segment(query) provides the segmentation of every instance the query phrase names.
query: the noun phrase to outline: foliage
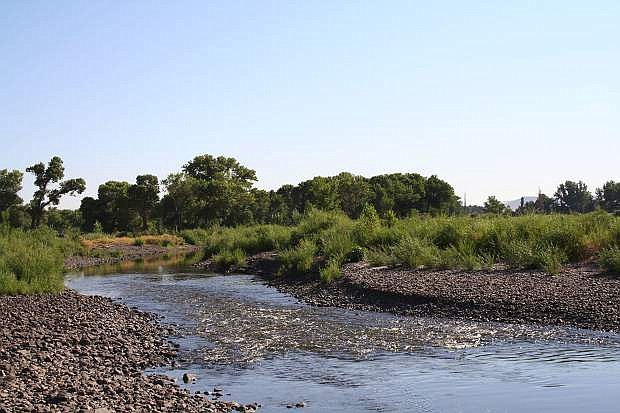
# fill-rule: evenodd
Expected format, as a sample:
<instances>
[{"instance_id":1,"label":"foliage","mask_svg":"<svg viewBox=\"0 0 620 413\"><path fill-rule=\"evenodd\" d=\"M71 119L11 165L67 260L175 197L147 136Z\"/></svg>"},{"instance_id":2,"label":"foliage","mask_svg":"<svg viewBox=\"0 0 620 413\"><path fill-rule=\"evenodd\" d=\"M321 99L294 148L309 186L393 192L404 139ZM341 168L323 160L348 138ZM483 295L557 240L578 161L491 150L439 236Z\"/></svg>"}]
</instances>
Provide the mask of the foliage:
<instances>
[{"instance_id":1,"label":"foliage","mask_svg":"<svg viewBox=\"0 0 620 413\"><path fill-rule=\"evenodd\" d=\"M30 203L31 228L37 228L40 224L45 208L50 205L58 205L62 196L66 194L72 195L76 194L81 194L85 189L85 181L81 178L70 179L65 181L60 181L64 176L64 168L62 158L55 156L50 161L46 167L43 163L38 163L27 168L26 171L35 175L35 185L38 189L36 190ZM58 183L57 188L50 188L50 184Z\"/></svg>"},{"instance_id":2,"label":"foliage","mask_svg":"<svg viewBox=\"0 0 620 413\"><path fill-rule=\"evenodd\" d=\"M12 206L21 205L22 199L17 195L22 188L22 183L23 173L17 170L9 171L3 168L0 172L0 213L7 210Z\"/></svg>"},{"instance_id":3,"label":"foliage","mask_svg":"<svg viewBox=\"0 0 620 413\"><path fill-rule=\"evenodd\" d=\"M501 214L505 212L506 212L507 208L502 202L498 201L496 197L494 196L489 196L487 200L484 204L484 210L486 213L495 214Z\"/></svg>"},{"instance_id":4,"label":"foliage","mask_svg":"<svg viewBox=\"0 0 620 413\"><path fill-rule=\"evenodd\" d=\"M136 184L130 186L127 193L129 201L129 205L135 210L140 217L142 224L141 228L145 232L148 228L148 220L151 214L156 208L159 201L159 185L158 178L153 175L140 175L136 177Z\"/></svg>"},{"instance_id":5,"label":"foliage","mask_svg":"<svg viewBox=\"0 0 620 413\"><path fill-rule=\"evenodd\" d=\"M620 275L620 246L615 246L604 249L600 252L598 261L603 268L608 272Z\"/></svg>"},{"instance_id":6,"label":"foliage","mask_svg":"<svg viewBox=\"0 0 620 413\"><path fill-rule=\"evenodd\" d=\"M246 255L244 251L238 248L232 250L226 249L221 250L218 254L214 255L213 258L215 264L218 270L226 271L233 267L241 267L246 265Z\"/></svg>"},{"instance_id":7,"label":"foliage","mask_svg":"<svg viewBox=\"0 0 620 413\"><path fill-rule=\"evenodd\" d=\"M609 212L613 212L620 211L620 182L614 182L613 180L605 183L602 188L597 188L596 193L596 198L598 203L600 207Z\"/></svg>"},{"instance_id":8,"label":"foliage","mask_svg":"<svg viewBox=\"0 0 620 413\"><path fill-rule=\"evenodd\" d=\"M559 211L567 213L576 212L582 213L592 211L594 208L593 198L591 194L588 190L586 184L581 181L577 182L567 181L559 186L554 196L556 200Z\"/></svg>"},{"instance_id":9,"label":"foliage","mask_svg":"<svg viewBox=\"0 0 620 413\"><path fill-rule=\"evenodd\" d=\"M337 279L341 276L340 264L339 264L338 260L329 260L326 266L319 271L321 280L325 283L329 283Z\"/></svg>"},{"instance_id":10,"label":"foliage","mask_svg":"<svg viewBox=\"0 0 620 413\"><path fill-rule=\"evenodd\" d=\"M286 249L281 252L280 258L282 271L287 274L308 274L312 269L317 249L315 243L310 240L302 240L297 246Z\"/></svg>"},{"instance_id":11,"label":"foliage","mask_svg":"<svg viewBox=\"0 0 620 413\"><path fill-rule=\"evenodd\" d=\"M77 238L59 238L54 231L45 228L29 231L18 229L11 229L6 225L1 225L0 230L0 294L23 294L57 292L64 288L62 275L64 258L82 252Z\"/></svg>"}]
</instances>

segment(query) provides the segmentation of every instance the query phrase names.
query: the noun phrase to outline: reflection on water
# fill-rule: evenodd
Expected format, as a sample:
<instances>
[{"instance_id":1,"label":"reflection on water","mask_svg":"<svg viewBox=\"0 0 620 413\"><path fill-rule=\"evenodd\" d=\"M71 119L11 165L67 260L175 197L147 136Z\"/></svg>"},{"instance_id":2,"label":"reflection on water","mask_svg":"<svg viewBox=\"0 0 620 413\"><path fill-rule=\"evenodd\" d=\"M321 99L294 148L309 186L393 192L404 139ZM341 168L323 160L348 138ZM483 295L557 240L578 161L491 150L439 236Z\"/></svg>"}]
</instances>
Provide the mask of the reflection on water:
<instances>
[{"instance_id":1,"label":"reflection on water","mask_svg":"<svg viewBox=\"0 0 620 413\"><path fill-rule=\"evenodd\" d=\"M115 297L130 305L161 314L167 322L178 324L186 334L179 342L182 350L180 366L165 373L179 377L189 369L201 378L190 388L204 391L220 385L240 402L258 401L263 404L263 411L284 411L288 403L304 400L309 411L466 411L612 411L620 400L617 389L620 384L620 336L584 330L402 317L386 314L311 307L273 289L251 276L210 276L182 271L184 262L180 261L171 266L127 267L113 275L86 276L82 273L67 276L67 284L78 291Z\"/></svg>"},{"instance_id":2,"label":"reflection on water","mask_svg":"<svg viewBox=\"0 0 620 413\"><path fill-rule=\"evenodd\" d=\"M199 252L191 253L176 253L171 252L170 254L152 257L131 261L123 261L111 264L106 264L84 268L81 273L87 275L117 274L136 273L134 272L145 273L167 273L191 269L191 265L203 260L203 253Z\"/></svg>"}]
</instances>

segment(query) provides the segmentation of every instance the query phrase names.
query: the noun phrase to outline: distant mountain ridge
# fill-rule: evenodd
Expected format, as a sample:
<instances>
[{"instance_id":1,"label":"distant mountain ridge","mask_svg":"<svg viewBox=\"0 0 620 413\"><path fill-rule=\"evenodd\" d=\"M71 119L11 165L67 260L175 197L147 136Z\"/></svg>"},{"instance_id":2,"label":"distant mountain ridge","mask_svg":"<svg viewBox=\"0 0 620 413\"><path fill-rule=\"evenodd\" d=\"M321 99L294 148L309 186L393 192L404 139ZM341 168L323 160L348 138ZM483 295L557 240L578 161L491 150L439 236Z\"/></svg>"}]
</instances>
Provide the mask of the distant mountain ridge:
<instances>
[{"instance_id":1,"label":"distant mountain ridge","mask_svg":"<svg viewBox=\"0 0 620 413\"><path fill-rule=\"evenodd\" d=\"M521 198L518 199L510 201L505 201L504 204L508 206L511 210L516 210L521 204ZM531 202L529 201L533 202L537 200L537 196L524 196L524 203Z\"/></svg>"}]
</instances>

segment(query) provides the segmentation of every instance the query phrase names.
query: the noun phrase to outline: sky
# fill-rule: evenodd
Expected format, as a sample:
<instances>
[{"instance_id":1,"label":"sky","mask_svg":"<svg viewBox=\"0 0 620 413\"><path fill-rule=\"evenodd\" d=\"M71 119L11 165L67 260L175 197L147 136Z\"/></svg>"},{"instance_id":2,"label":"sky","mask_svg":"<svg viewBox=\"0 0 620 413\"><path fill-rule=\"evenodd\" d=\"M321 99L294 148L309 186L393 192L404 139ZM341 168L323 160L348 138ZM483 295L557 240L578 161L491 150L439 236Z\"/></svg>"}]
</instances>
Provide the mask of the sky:
<instances>
[{"instance_id":1,"label":"sky","mask_svg":"<svg viewBox=\"0 0 620 413\"><path fill-rule=\"evenodd\" d=\"M584 180L592 191L608 180L620 180L620 1L311 1L61 1L6 0L0 3L0 169L23 169L58 154L64 160L67 178L84 177L88 185L84 195L96 195L98 185L109 180L134 181L137 174L151 173L163 178L199 154L230 155L257 172L259 188L276 189L281 185L346 171L367 176L395 172L433 173L452 184L459 195L467 194L468 204L481 203L490 195L506 201L542 191L552 195L559 183L568 180ZM28 200L33 191L32 177L26 176L22 196ZM63 201L62 207L78 208L79 197Z\"/></svg>"}]
</instances>

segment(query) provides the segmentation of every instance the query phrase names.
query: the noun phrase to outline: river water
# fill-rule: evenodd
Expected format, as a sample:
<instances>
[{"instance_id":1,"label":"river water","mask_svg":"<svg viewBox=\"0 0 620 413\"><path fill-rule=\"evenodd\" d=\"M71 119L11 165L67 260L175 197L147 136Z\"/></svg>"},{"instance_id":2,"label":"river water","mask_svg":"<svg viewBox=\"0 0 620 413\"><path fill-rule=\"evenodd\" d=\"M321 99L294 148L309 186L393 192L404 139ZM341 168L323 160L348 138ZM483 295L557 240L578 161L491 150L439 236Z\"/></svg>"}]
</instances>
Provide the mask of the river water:
<instances>
[{"instance_id":1,"label":"river water","mask_svg":"<svg viewBox=\"0 0 620 413\"><path fill-rule=\"evenodd\" d=\"M398 317L389 314L311 307L266 285L260 278L248 275L211 275L190 271L180 261L115 265L67 275L66 285L82 293L112 297L127 305L161 315L164 321L178 326L183 335L173 338L180 346L180 359L173 368L152 370L181 379L184 372L194 373L199 379L187 387L193 391L209 391L216 387L223 388L228 398L243 403L259 402L262 412L290 411L287 406L304 401L303 411L319 412L615 412L620 410L620 336L587 330L472 322L427 318Z\"/></svg>"}]
</instances>

